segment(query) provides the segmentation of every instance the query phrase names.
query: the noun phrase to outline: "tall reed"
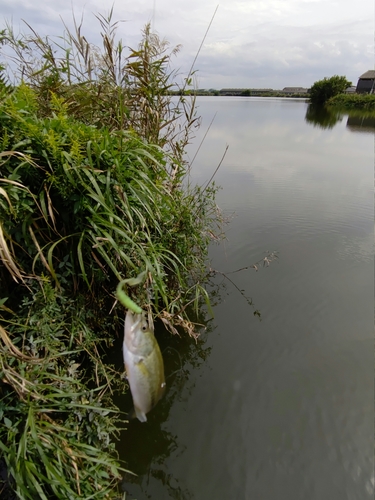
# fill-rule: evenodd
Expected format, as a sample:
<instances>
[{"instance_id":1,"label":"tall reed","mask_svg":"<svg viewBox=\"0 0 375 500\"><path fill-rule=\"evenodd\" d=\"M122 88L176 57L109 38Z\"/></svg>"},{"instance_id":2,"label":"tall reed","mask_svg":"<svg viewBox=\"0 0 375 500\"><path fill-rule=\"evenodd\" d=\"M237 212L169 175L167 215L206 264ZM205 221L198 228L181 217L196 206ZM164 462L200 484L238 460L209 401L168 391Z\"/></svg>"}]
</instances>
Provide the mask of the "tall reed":
<instances>
[{"instance_id":1,"label":"tall reed","mask_svg":"<svg viewBox=\"0 0 375 500\"><path fill-rule=\"evenodd\" d=\"M112 10L107 17L97 15L102 41L102 49L87 41L80 23L72 33L66 26L64 36L55 39L41 37L29 26L29 34L16 36L10 26L1 32L1 43L4 49L0 85L0 453L10 475L9 486L15 490L19 498L109 498L117 495L115 485L121 474L115 451L114 439L120 416L112 401L112 392L125 389L125 383L116 368L103 362L103 354L117 334L122 323L123 312L116 302L114 293L118 281L144 273L144 283L127 291L137 303L162 320L172 333L178 328L195 336L194 326L187 314L189 303L197 310L210 300L204 286L209 242L220 237L222 219L215 202L215 185L192 186L184 181L190 170L185 158L185 149L199 123L194 99L171 97L177 75L170 65L179 48L172 49L146 25L138 49L126 49L116 37L117 23L112 21ZM15 81L6 78L4 53L11 54ZM190 75L181 84L186 88Z\"/></svg>"}]
</instances>

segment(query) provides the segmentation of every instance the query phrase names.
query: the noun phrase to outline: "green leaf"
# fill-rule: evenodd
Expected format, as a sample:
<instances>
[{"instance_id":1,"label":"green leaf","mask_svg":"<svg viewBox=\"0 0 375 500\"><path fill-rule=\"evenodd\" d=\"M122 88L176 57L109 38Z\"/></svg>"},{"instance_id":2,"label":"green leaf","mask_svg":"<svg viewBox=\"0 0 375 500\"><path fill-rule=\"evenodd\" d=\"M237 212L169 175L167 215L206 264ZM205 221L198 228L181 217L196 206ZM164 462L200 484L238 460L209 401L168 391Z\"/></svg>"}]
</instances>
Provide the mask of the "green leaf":
<instances>
[{"instance_id":1,"label":"green leaf","mask_svg":"<svg viewBox=\"0 0 375 500\"><path fill-rule=\"evenodd\" d=\"M5 424L7 428L12 428L12 421L6 417L4 417L4 424Z\"/></svg>"}]
</instances>

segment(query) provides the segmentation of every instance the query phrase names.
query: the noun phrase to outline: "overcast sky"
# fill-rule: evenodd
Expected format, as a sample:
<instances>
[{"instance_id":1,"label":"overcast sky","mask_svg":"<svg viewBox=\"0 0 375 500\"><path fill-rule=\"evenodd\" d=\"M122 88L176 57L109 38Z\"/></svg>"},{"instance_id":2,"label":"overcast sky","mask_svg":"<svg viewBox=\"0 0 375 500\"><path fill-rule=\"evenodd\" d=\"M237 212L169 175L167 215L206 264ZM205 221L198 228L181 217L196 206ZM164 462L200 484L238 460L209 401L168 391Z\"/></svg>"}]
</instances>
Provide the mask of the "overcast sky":
<instances>
[{"instance_id":1,"label":"overcast sky","mask_svg":"<svg viewBox=\"0 0 375 500\"><path fill-rule=\"evenodd\" d=\"M187 72L195 56L217 6L217 12L195 66L198 71L197 87L202 88L238 87L243 88L282 88L286 86L297 86L310 87L316 80L336 74L346 76L355 85L359 76L366 71L374 68L374 0L249 0L245 1L223 0L219 3L215 0L118 0L113 3L115 20L123 20L118 32L125 45L137 48L142 27L150 20L155 31L173 45L181 44L183 48L175 60L175 67ZM95 43L100 44L98 23L92 13L107 14L113 2L105 0L43 0L1 0L0 13L4 23L11 20L16 31L27 29L20 20L25 20L40 34L61 35L63 31L61 18L70 26L73 8L78 20L84 12L83 32L87 34L86 38Z\"/></svg>"}]
</instances>

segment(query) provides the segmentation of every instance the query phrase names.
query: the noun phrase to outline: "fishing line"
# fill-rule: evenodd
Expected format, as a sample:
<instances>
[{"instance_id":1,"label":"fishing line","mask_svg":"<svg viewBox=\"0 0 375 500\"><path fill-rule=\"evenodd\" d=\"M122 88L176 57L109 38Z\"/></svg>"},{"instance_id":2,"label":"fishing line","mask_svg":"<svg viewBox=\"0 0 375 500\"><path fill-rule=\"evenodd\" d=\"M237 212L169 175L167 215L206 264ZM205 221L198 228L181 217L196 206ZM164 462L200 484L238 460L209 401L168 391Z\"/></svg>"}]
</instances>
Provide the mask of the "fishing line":
<instances>
[{"instance_id":1,"label":"fishing line","mask_svg":"<svg viewBox=\"0 0 375 500\"><path fill-rule=\"evenodd\" d=\"M179 359L180 364L180 368L174 371L167 376L166 379L168 379L173 375L178 373L183 372L182 364L182 360L179 352L174 348L170 346L167 346L163 351L163 355L166 350L174 350L177 355Z\"/></svg>"},{"instance_id":2,"label":"fishing line","mask_svg":"<svg viewBox=\"0 0 375 500\"><path fill-rule=\"evenodd\" d=\"M151 23L152 32L155 32L155 8L156 0L154 0L153 3L153 11Z\"/></svg>"}]
</instances>

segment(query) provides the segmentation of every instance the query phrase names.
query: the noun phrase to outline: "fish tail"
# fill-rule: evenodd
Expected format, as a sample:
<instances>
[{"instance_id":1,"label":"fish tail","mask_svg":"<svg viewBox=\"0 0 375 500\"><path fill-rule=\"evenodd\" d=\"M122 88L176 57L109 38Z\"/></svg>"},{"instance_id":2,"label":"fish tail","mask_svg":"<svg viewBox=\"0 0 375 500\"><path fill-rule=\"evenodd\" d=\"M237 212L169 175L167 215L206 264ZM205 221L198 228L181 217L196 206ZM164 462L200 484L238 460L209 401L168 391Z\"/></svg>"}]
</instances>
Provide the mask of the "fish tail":
<instances>
[{"instance_id":1,"label":"fish tail","mask_svg":"<svg viewBox=\"0 0 375 500\"><path fill-rule=\"evenodd\" d=\"M138 408L136 407L134 407L135 414L139 421L144 422L148 421L147 420L146 414Z\"/></svg>"}]
</instances>

